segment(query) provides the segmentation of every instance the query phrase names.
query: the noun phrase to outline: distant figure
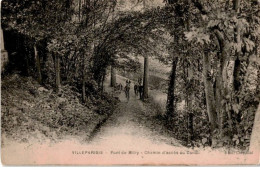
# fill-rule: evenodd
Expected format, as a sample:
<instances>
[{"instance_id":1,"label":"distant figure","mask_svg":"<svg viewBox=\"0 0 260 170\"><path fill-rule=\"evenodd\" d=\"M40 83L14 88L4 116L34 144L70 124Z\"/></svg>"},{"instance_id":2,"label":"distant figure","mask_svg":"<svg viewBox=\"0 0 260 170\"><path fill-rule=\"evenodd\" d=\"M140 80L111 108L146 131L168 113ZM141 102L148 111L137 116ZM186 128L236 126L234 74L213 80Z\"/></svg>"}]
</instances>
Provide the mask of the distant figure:
<instances>
[{"instance_id":1,"label":"distant figure","mask_svg":"<svg viewBox=\"0 0 260 170\"><path fill-rule=\"evenodd\" d=\"M134 87L134 91L136 96L138 96L139 86L140 85L135 84Z\"/></svg>"},{"instance_id":2,"label":"distant figure","mask_svg":"<svg viewBox=\"0 0 260 170\"><path fill-rule=\"evenodd\" d=\"M128 101L129 101L130 95L129 91L130 93L130 85L128 84L126 84L125 89L125 94Z\"/></svg>"},{"instance_id":3,"label":"distant figure","mask_svg":"<svg viewBox=\"0 0 260 170\"><path fill-rule=\"evenodd\" d=\"M142 78L139 78L138 81L139 86L141 86L142 82Z\"/></svg>"},{"instance_id":4,"label":"distant figure","mask_svg":"<svg viewBox=\"0 0 260 170\"><path fill-rule=\"evenodd\" d=\"M129 85L130 87L131 82L128 78L126 81L126 85Z\"/></svg>"},{"instance_id":5,"label":"distant figure","mask_svg":"<svg viewBox=\"0 0 260 170\"><path fill-rule=\"evenodd\" d=\"M119 88L118 83L116 83L116 85L114 87L114 91L118 91L118 86Z\"/></svg>"},{"instance_id":6,"label":"distant figure","mask_svg":"<svg viewBox=\"0 0 260 170\"><path fill-rule=\"evenodd\" d=\"M123 89L123 86L120 82L119 87L120 85L120 91L124 90Z\"/></svg>"},{"instance_id":7,"label":"distant figure","mask_svg":"<svg viewBox=\"0 0 260 170\"><path fill-rule=\"evenodd\" d=\"M121 84L117 84L116 88L117 86L117 91L121 91L122 88L121 87L122 85Z\"/></svg>"},{"instance_id":8,"label":"distant figure","mask_svg":"<svg viewBox=\"0 0 260 170\"><path fill-rule=\"evenodd\" d=\"M140 85L139 88L140 100L143 98L143 86Z\"/></svg>"}]
</instances>

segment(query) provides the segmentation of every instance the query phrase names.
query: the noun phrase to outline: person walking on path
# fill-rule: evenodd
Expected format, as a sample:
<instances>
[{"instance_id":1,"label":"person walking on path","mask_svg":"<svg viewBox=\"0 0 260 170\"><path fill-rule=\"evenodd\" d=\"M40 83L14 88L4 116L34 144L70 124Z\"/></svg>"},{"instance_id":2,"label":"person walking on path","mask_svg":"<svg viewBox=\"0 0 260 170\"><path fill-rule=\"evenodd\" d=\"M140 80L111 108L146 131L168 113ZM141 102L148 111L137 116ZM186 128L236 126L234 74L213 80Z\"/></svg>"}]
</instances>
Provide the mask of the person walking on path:
<instances>
[{"instance_id":1,"label":"person walking on path","mask_svg":"<svg viewBox=\"0 0 260 170\"><path fill-rule=\"evenodd\" d=\"M136 96L138 96L139 87L136 83L134 86L135 97Z\"/></svg>"},{"instance_id":2,"label":"person walking on path","mask_svg":"<svg viewBox=\"0 0 260 170\"><path fill-rule=\"evenodd\" d=\"M129 95L130 91L130 84L126 84L125 89L124 88L125 92L125 93L127 100L128 102L130 98L130 93Z\"/></svg>"}]
</instances>

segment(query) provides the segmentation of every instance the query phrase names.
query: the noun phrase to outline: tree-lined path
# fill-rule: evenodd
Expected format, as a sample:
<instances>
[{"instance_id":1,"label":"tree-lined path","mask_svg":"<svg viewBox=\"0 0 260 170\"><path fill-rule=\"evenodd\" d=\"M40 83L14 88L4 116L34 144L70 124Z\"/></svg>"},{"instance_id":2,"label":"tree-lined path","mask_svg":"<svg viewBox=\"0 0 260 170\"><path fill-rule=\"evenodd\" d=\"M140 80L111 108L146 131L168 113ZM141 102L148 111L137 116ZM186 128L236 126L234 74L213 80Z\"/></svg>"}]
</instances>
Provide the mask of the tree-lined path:
<instances>
[{"instance_id":1,"label":"tree-lined path","mask_svg":"<svg viewBox=\"0 0 260 170\"><path fill-rule=\"evenodd\" d=\"M139 98L139 96L135 96L134 91L134 84L133 80L131 84L130 95L130 99L128 102L124 93L123 90L119 96L120 102L116 110L115 111L96 133L92 140L92 144L99 143L97 144L104 145L110 144L114 145L116 142L116 147L121 148L125 146L129 146L136 147L139 149L147 147L151 148L155 145L166 145L178 147L182 147L176 139L172 138L162 135L163 131L166 131L166 127L164 130L163 127L162 122L157 122L154 120L155 112L151 112L145 107L143 102ZM126 78L121 76L117 76L117 82L124 85ZM107 91L111 91L108 82L106 87Z\"/></svg>"},{"instance_id":2,"label":"tree-lined path","mask_svg":"<svg viewBox=\"0 0 260 170\"><path fill-rule=\"evenodd\" d=\"M7 51L9 56L3 66L2 78L1 105L2 134L15 141L29 143L32 137L40 141L45 139L57 142L68 136L72 138L81 138L86 144L91 139L91 144L103 146L108 145L154 146L158 144L172 148L184 147L191 149L195 148L228 149L248 151L251 145L258 142L257 132L260 95L260 0L213 0L209 1L197 0L58 0L3 0L1 7L2 49ZM124 90L127 79L132 81L130 89L130 100L127 100ZM139 82L142 99L134 95L134 80ZM111 89L121 83L121 94Z\"/></svg>"}]
</instances>

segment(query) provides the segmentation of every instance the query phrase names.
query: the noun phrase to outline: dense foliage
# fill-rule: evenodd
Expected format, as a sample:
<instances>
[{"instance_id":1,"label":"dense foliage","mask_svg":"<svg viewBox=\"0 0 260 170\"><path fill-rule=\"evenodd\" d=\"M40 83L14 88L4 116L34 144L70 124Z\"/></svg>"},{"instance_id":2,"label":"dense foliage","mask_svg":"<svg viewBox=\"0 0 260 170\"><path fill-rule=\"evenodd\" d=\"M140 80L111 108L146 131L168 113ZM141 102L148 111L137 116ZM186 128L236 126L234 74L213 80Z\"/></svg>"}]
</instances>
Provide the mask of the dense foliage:
<instances>
[{"instance_id":1,"label":"dense foliage","mask_svg":"<svg viewBox=\"0 0 260 170\"><path fill-rule=\"evenodd\" d=\"M190 146L198 144L215 146L233 145L244 149L248 147L256 109L259 103L259 86L260 74L259 70L260 4L259 0L230 0L226 1L212 0L208 1L192 0L165 0L161 6L153 6L156 1L143 0L23 0L3 0L2 5L2 27L4 31L11 39L5 40L11 61L9 71L18 70L27 75L33 76L38 79L39 83L55 88L57 93L62 86L70 85L77 92L81 93L82 102L87 104L98 95L102 96L104 83L109 66L129 72L140 72L141 64L137 57L153 58L171 67L167 90L167 98L165 118L166 126L180 139ZM177 110L176 105L185 100L184 110Z\"/></svg>"}]
</instances>

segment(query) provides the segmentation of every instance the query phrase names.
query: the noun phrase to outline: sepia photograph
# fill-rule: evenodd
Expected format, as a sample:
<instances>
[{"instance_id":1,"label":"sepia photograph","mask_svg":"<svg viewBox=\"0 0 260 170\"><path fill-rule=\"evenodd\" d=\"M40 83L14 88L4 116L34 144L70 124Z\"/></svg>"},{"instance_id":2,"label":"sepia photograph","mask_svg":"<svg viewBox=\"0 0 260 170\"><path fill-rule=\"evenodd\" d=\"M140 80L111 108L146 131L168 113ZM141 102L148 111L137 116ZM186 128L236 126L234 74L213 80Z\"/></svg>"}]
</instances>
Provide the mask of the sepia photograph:
<instances>
[{"instance_id":1,"label":"sepia photograph","mask_svg":"<svg viewBox=\"0 0 260 170\"><path fill-rule=\"evenodd\" d=\"M260 160L260 0L1 0L1 161L4 166L40 166L44 165L75 166L204 166L242 165L259 166Z\"/></svg>"}]
</instances>

